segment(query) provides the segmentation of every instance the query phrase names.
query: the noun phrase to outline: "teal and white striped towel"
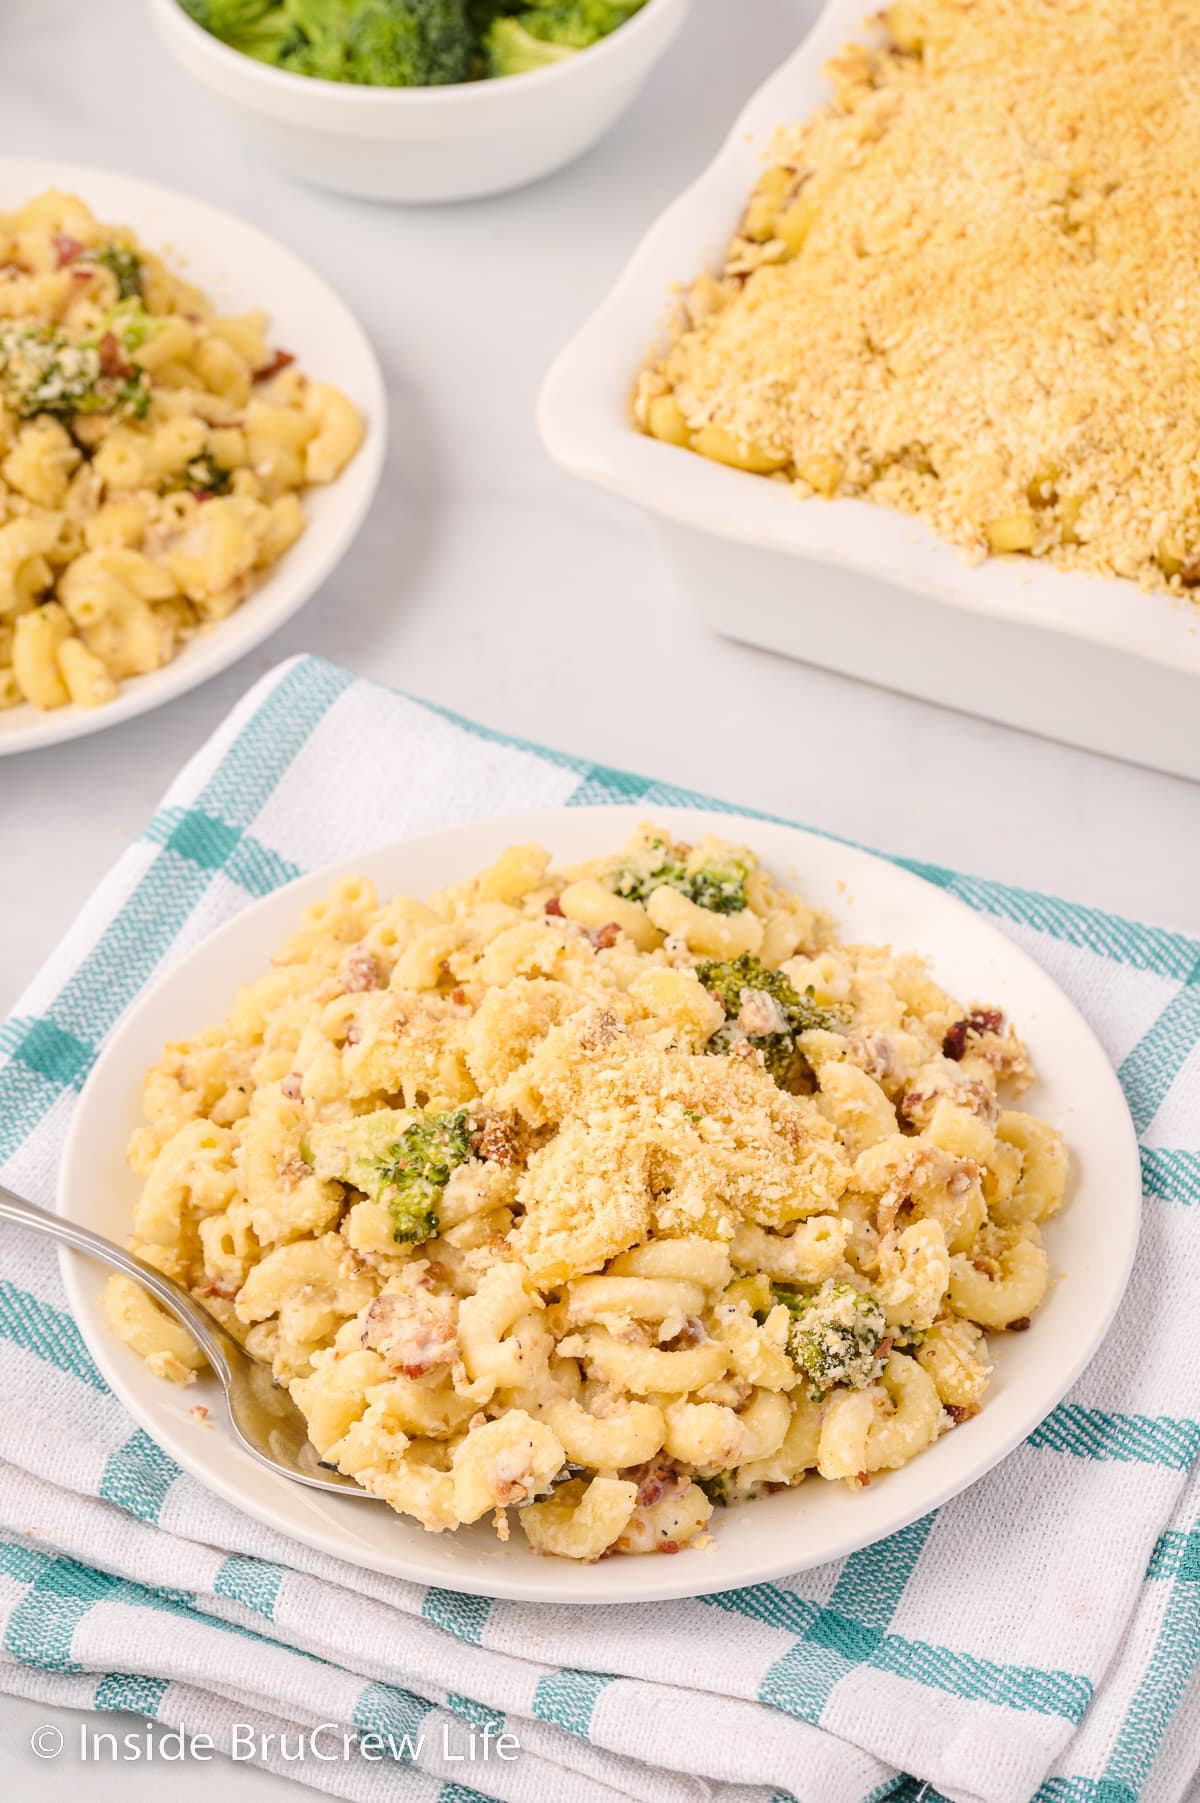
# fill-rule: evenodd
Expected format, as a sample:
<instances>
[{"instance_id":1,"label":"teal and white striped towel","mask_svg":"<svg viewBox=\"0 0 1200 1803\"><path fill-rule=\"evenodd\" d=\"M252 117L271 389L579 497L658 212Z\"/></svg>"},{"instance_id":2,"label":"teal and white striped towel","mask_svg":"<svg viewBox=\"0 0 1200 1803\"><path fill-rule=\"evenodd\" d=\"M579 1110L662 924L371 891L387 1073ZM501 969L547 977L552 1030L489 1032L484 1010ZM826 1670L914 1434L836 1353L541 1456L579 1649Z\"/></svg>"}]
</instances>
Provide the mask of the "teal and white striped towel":
<instances>
[{"instance_id":1,"label":"teal and white striped towel","mask_svg":"<svg viewBox=\"0 0 1200 1803\"><path fill-rule=\"evenodd\" d=\"M486 1601L374 1576L306 1550L244 1518L173 1467L108 1394L67 1311L53 1255L35 1238L4 1227L0 1309L0 1689L101 1710L128 1707L228 1745L235 1722L279 1735L331 1721L393 1734L403 1762L285 1760L277 1743L265 1762L339 1796L464 1803L481 1793L518 1803L773 1803L914 1803L942 1796L967 1803L1177 1803L1200 1756L1200 1533L1200 944L1187 936L938 869L919 870L989 916L1051 971L1093 1022L1119 1070L1142 1141L1147 1214L1137 1271L1115 1327L1079 1386L1022 1448L973 1490L887 1542L795 1579L695 1601L584 1612ZM140 840L125 853L0 1035L0 1173L11 1186L47 1204L72 1103L107 1033L148 980L254 898L307 869L384 840L486 815L563 803L693 803L705 799L513 742L318 661L301 658L264 678L178 779ZM524 1749L512 1762L464 1760L469 1730L506 1724Z\"/></svg>"}]
</instances>

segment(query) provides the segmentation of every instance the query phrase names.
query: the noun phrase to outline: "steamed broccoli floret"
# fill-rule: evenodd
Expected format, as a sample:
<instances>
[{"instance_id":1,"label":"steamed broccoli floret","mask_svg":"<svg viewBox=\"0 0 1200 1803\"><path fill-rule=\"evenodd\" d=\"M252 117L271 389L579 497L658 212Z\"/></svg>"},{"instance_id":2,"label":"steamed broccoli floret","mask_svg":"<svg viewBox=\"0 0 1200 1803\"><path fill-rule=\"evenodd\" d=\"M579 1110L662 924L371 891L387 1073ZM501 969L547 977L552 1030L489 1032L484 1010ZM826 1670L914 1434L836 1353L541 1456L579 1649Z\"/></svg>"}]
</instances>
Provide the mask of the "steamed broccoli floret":
<instances>
[{"instance_id":1,"label":"steamed broccoli floret","mask_svg":"<svg viewBox=\"0 0 1200 1803\"><path fill-rule=\"evenodd\" d=\"M701 868L688 879L686 892L697 905L718 913L729 914L743 911L747 905L746 883L749 872L743 861L731 858Z\"/></svg>"},{"instance_id":2,"label":"steamed broccoli floret","mask_svg":"<svg viewBox=\"0 0 1200 1803\"><path fill-rule=\"evenodd\" d=\"M470 1129L465 1109L428 1114L407 1128L379 1169L380 1192L392 1215L394 1240L421 1243L436 1234L439 1224L436 1205L454 1169L466 1162L470 1155Z\"/></svg>"},{"instance_id":3,"label":"steamed broccoli floret","mask_svg":"<svg viewBox=\"0 0 1200 1803\"><path fill-rule=\"evenodd\" d=\"M380 86L431 86L458 83L469 77L475 47L463 0L369 0L356 9L349 28L347 47L351 81Z\"/></svg>"},{"instance_id":4,"label":"steamed broccoli floret","mask_svg":"<svg viewBox=\"0 0 1200 1803\"><path fill-rule=\"evenodd\" d=\"M234 48L295 74L323 80L386 87L443 85L467 79L475 54L476 36L468 17L466 0L182 0L193 19Z\"/></svg>"},{"instance_id":5,"label":"steamed broccoli floret","mask_svg":"<svg viewBox=\"0 0 1200 1803\"><path fill-rule=\"evenodd\" d=\"M9 408L22 419L43 413L67 422L77 415L109 412L144 417L151 396L144 372L126 363L117 332L107 331L97 339L72 341L54 327L28 329L12 324L0 331L0 392Z\"/></svg>"},{"instance_id":6,"label":"steamed broccoli floret","mask_svg":"<svg viewBox=\"0 0 1200 1803\"><path fill-rule=\"evenodd\" d=\"M728 1052L735 1040L747 1039L762 1052L767 1070L781 1087L787 1086L796 1062L796 1036L812 1028L833 1029L840 1021L836 1011L817 1006L808 990L802 997L780 971L768 969L749 953L729 962L704 961L696 966L696 976L724 1007L727 1020L710 1039L705 1049L712 1054ZM764 1002L755 1010L762 1019L751 1029L738 1020L754 996L763 996Z\"/></svg>"},{"instance_id":7,"label":"steamed broccoli floret","mask_svg":"<svg viewBox=\"0 0 1200 1803\"><path fill-rule=\"evenodd\" d=\"M191 460L169 486L173 489L189 491L198 497L203 498L227 494L232 486L232 472L218 463L209 452L204 452Z\"/></svg>"},{"instance_id":8,"label":"steamed broccoli floret","mask_svg":"<svg viewBox=\"0 0 1200 1803\"><path fill-rule=\"evenodd\" d=\"M162 329L163 320L149 313L139 295L122 299L105 315L101 332L111 332L118 342L122 352L127 355L139 349Z\"/></svg>"},{"instance_id":9,"label":"steamed broccoli floret","mask_svg":"<svg viewBox=\"0 0 1200 1803\"><path fill-rule=\"evenodd\" d=\"M671 854L667 841L653 838L646 843L643 855L616 869L607 877L608 885L620 896L644 903L657 887L668 886L677 889L698 905L719 913L738 913L747 906L746 884L750 868L743 860L732 857L704 866L690 874L685 862Z\"/></svg>"},{"instance_id":10,"label":"steamed broccoli floret","mask_svg":"<svg viewBox=\"0 0 1200 1803\"><path fill-rule=\"evenodd\" d=\"M116 280L119 300L140 299L142 294L142 263L140 257L132 250L119 244L109 244L84 253L84 261L90 262L109 270Z\"/></svg>"},{"instance_id":11,"label":"steamed broccoli floret","mask_svg":"<svg viewBox=\"0 0 1200 1803\"><path fill-rule=\"evenodd\" d=\"M834 1387L862 1389L877 1379L883 1364L882 1344L889 1334L885 1314L875 1298L849 1284L830 1280L811 1296L780 1288L772 1289L772 1307L782 1303L790 1317L786 1350L798 1370L808 1378L811 1398L818 1402Z\"/></svg>"},{"instance_id":12,"label":"steamed broccoli floret","mask_svg":"<svg viewBox=\"0 0 1200 1803\"><path fill-rule=\"evenodd\" d=\"M300 1153L319 1179L332 1178L350 1185L390 1210L395 1240L421 1244L439 1231L437 1204L453 1171L470 1157L472 1131L466 1109L427 1112L415 1118L393 1109L383 1109L346 1121L314 1124Z\"/></svg>"},{"instance_id":13,"label":"steamed broccoli floret","mask_svg":"<svg viewBox=\"0 0 1200 1803\"><path fill-rule=\"evenodd\" d=\"M549 2L523 9L514 16L531 35L558 46L576 50L587 48L614 31L640 9L645 0L549 0Z\"/></svg>"},{"instance_id":14,"label":"steamed broccoli floret","mask_svg":"<svg viewBox=\"0 0 1200 1803\"><path fill-rule=\"evenodd\" d=\"M614 893L626 898L644 903L655 888L664 885L681 888L687 881L686 866L682 860L672 855L668 842L660 837L645 840L639 851L631 856L630 861L611 870L605 880Z\"/></svg>"},{"instance_id":15,"label":"steamed broccoli floret","mask_svg":"<svg viewBox=\"0 0 1200 1803\"><path fill-rule=\"evenodd\" d=\"M504 77L529 73L568 59L577 53L573 47L555 44L532 33L517 17L502 17L494 20L487 33L484 43L487 75L494 77Z\"/></svg>"},{"instance_id":16,"label":"steamed broccoli floret","mask_svg":"<svg viewBox=\"0 0 1200 1803\"><path fill-rule=\"evenodd\" d=\"M531 6L508 16L494 18L486 32L484 43L488 73L496 77L525 73L552 65L588 48L626 22L644 4L644 0L553 0L548 4Z\"/></svg>"},{"instance_id":17,"label":"steamed broccoli floret","mask_svg":"<svg viewBox=\"0 0 1200 1803\"><path fill-rule=\"evenodd\" d=\"M733 1485L732 1472L722 1472L713 1476L696 1478L695 1482L713 1504L722 1507L731 1506L737 1499Z\"/></svg>"},{"instance_id":18,"label":"steamed broccoli floret","mask_svg":"<svg viewBox=\"0 0 1200 1803\"><path fill-rule=\"evenodd\" d=\"M195 22L233 48L268 64L277 65L288 51L296 48L299 42L299 34L286 5L279 0L180 0L180 4Z\"/></svg>"}]
</instances>

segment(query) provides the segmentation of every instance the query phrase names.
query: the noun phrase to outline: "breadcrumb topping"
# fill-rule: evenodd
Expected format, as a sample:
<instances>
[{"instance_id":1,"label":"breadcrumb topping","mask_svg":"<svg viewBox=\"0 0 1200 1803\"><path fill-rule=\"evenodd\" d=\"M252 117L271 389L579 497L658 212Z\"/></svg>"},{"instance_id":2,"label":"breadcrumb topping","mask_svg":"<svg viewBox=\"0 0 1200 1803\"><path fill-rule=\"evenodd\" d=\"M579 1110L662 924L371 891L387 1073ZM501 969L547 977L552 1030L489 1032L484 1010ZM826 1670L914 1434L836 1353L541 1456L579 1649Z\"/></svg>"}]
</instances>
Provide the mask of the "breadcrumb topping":
<instances>
[{"instance_id":1,"label":"breadcrumb topping","mask_svg":"<svg viewBox=\"0 0 1200 1803\"><path fill-rule=\"evenodd\" d=\"M835 97L808 121L782 129L717 280L704 275L689 292L672 346L640 382L635 409L642 429L743 468L792 480L804 494L861 496L918 516L973 557L1007 551L1047 557L1060 566L1184 591L1200 583L1200 368L1200 9L1181 0L900 0L874 46L850 45L830 67Z\"/></svg>"}]
</instances>

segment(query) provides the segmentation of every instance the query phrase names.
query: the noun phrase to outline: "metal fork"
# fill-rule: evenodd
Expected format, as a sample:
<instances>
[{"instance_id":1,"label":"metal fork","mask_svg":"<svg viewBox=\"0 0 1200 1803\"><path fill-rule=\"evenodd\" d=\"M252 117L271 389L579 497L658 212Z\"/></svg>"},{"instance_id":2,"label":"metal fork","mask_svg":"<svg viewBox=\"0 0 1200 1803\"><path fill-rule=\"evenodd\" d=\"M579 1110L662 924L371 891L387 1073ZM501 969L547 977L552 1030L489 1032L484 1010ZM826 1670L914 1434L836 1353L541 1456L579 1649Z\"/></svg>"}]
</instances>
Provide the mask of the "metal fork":
<instances>
[{"instance_id":1,"label":"metal fork","mask_svg":"<svg viewBox=\"0 0 1200 1803\"><path fill-rule=\"evenodd\" d=\"M46 1234L139 1283L180 1322L195 1339L223 1387L231 1425L240 1443L255 1459L277 1473L316 1490L376 1500L354 1480L322 1464L308 1437L305 1419L285 1389L276 1384L269 1369L248 1356L235 1339L183 1287L120 1246L65 1217L41 1208L0 1186L0 1218Z\"/></svg>"}]
</instances>

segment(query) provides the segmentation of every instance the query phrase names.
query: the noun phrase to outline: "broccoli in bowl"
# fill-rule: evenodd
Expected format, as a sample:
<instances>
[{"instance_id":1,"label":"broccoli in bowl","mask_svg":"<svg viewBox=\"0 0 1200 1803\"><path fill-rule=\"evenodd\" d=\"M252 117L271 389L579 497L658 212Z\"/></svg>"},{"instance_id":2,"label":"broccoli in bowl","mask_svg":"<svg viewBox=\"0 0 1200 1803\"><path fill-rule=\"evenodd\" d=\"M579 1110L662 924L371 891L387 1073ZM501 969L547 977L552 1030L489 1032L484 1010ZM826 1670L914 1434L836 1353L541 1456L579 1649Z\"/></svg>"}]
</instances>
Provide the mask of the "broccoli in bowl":
<instances>
[{"instance_id":1,"label":"broccoli in bowl","mask_svg":"<svg viewBox=\"0 0 1200 1803\"><path fill-rule=\"evenodd\" d=\"M643 7L647 0L550 0L509 12L501 0L178 0L183 10L201 27L233 49L286 72L325 81L386 88L433 87L530 72L573 58L617 29Z\"/></svg>"}]
</instances>

